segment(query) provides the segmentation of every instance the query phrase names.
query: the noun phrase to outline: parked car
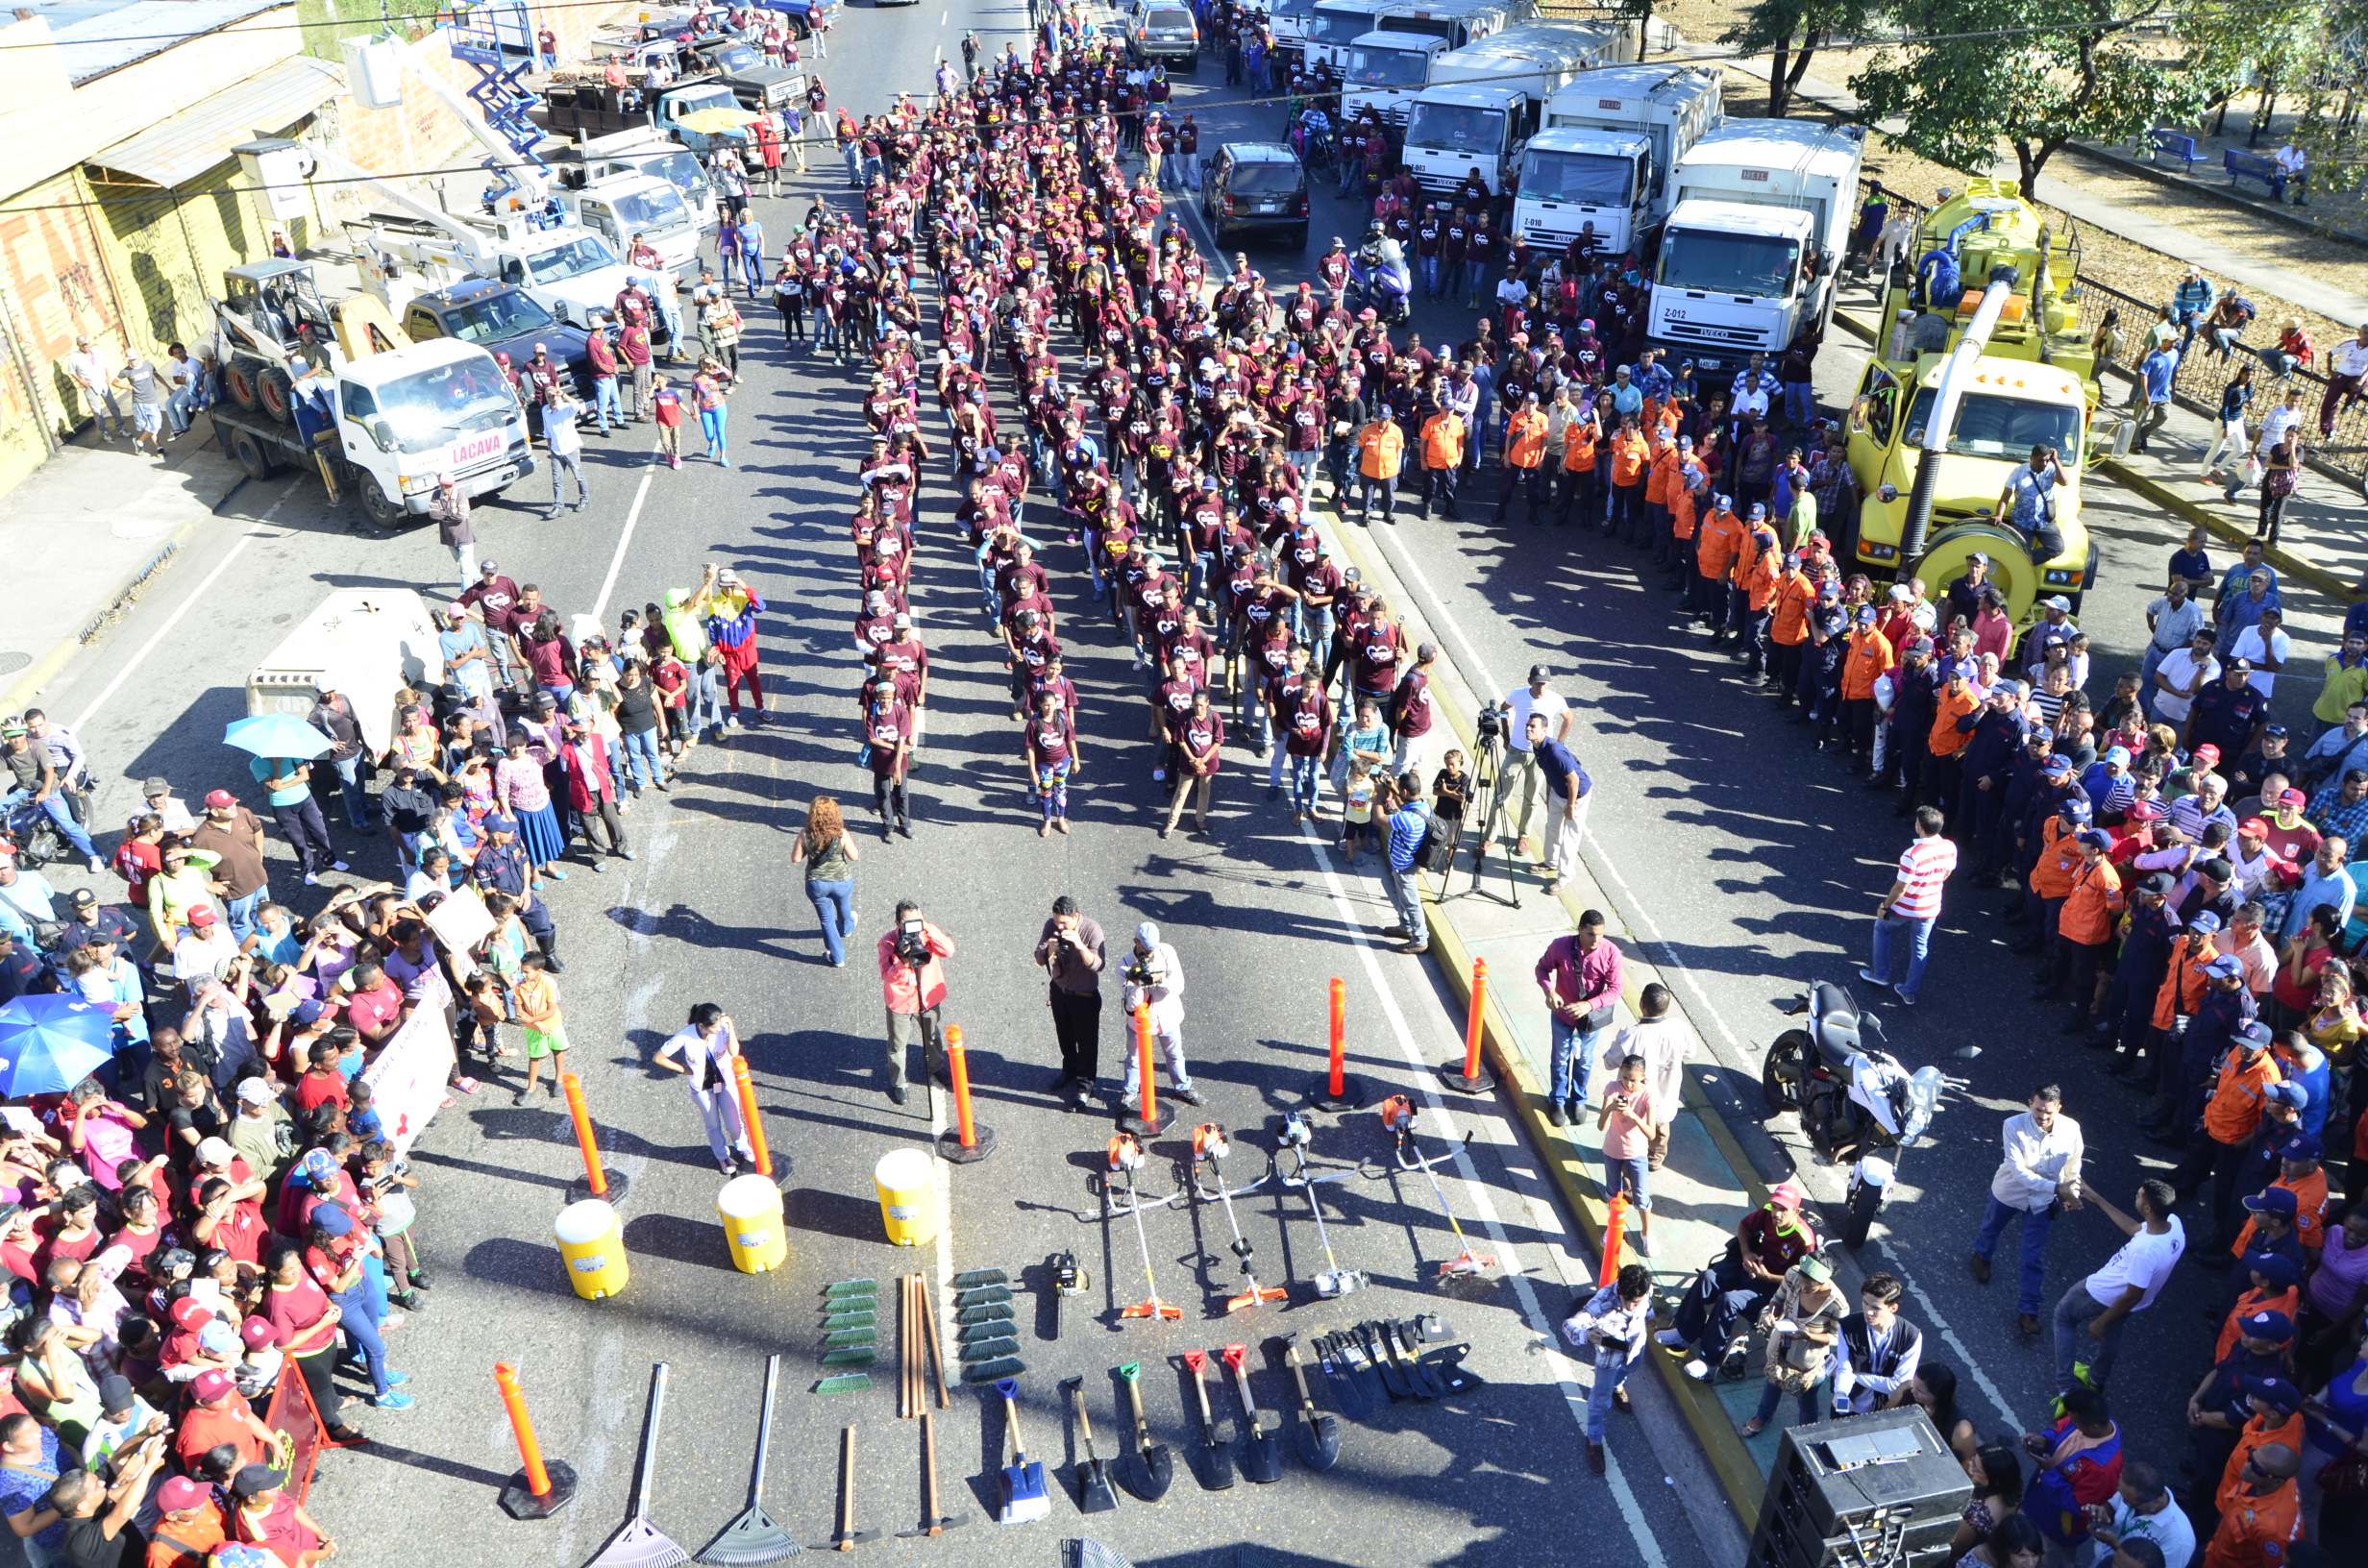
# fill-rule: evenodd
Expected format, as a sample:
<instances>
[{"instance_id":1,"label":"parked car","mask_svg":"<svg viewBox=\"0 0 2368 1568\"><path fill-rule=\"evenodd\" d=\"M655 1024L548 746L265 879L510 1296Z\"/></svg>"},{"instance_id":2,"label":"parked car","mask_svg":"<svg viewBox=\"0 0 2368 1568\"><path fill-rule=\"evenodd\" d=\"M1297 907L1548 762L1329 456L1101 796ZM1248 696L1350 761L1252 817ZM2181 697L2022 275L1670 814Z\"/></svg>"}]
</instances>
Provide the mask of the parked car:
<instances>
[{"instance_id":1,"label":"parked car","mask_svg":"<svg viewBox=\"0 0 2368 1568\"><path fill-rule=\"evenodd\" d=\"M507 353L513 366L525 364L538 342L546 346L552 357L568 368L574 393L581 401L593 395L586 331L559 321L517 285L481 278L412 298L405 306L400 324L414 343L453 337L494 354ZM528 405L530 428L540 432L540 405Z\"/></svg>"},{"instance_id":2,"label":"parked car","mask_svg":"<svg viewBox=\"0 0 2368 1568\"><path fill-rule=\"evenodd\" d=\"M1221 246L1245 233L1286 236L1295 247L1304 248L1309 234L1310 198L1304 167L1293 149L1280 143L1232 142L1221 145L1208 166L1202 185L1202 208L1215 238Z\"/></svg>"},{"instance_id":3,"label":"parked car","mask_svg":"<svg viewBox=\"0 0 2368 1568\"><path fill-rule=\"evenodd\" d=\"M1164 62L1172 69L1192 69L1196 67L1200 45L1196 19L1188 6L1172 3L1154 3L1146 6L1129 30L1128 44L1131 57L1144 63Z\"/></svg>"}]
</instances>

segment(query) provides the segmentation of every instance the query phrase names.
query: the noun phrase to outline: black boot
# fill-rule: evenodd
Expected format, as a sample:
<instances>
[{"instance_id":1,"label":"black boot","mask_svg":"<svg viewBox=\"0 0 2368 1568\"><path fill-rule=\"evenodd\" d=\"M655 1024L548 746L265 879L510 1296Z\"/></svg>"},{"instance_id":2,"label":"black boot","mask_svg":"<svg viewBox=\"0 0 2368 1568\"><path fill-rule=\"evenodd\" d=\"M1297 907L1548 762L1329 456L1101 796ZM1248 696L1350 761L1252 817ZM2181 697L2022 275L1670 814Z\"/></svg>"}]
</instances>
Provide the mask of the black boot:
<instances>
[{"instance_id":1,"label":"black boot","mask_svg":"<svg viewBox=\"0 0 2368 1568\"><path fill-rule=\"evenodd\" d=\"M547 969L554 974L564 973L563 967L555 951L555 930L537 936L536 941Z\"/></svg>"}]
</instances>

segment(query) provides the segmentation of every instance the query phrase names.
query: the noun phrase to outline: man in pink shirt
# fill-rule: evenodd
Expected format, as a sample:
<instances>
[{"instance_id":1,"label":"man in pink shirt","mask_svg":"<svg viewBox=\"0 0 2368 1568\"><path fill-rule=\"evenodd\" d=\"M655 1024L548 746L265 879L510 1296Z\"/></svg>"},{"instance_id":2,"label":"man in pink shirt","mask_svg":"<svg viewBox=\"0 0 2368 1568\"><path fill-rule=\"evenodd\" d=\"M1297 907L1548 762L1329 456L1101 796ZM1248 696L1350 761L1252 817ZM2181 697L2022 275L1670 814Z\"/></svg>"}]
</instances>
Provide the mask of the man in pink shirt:
<instances>
[{"instance_id":1,"label":"man in pink shirt","mask_svg":"<svg viewBox=\"0 0 2368 1568\"><path fill-rule=\"evenodd\" d=\"M1576 932L1552 942L1538 961L1534 974L1549 1008L1552 1031L1552 1073L1548 1115L1555 1126L1566 1126L1586 1113L1598 1043L1613 1022L1621 989L1621 955L1616 945L1602 934L1606 917L1591 909L1582 914Z\"/></svg>"}]
</instances>

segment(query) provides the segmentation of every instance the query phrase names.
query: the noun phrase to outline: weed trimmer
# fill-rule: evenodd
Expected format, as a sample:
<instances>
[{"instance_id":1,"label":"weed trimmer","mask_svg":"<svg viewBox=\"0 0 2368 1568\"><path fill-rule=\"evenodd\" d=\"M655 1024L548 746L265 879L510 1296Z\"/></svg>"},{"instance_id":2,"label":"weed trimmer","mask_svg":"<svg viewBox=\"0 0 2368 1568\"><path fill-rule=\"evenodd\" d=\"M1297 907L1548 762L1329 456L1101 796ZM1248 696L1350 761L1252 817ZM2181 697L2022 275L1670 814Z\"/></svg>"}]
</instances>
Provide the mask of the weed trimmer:
<instances>
[{"instance_id":1,"label":"weed trimmer","mask_svg":"<svg viewBox=\"0 0 2368 1568\"><path fill-rule=\"evenodd\" d=\"M1146 1204L1137 1194L1134 1172L1143 1164L1145 1157L1141 1143L1132 1133L1121 1132L1109 1138L1106 1148L1109 1171L1125 1173L1128 1203L1124 1212L1133 1217L1147 1279L1147 1300L1121 1308L1121 1318L1149 1318L1156 1320L1181 1317L1181 1308L1166 1304L1157 1296L1155 1276L1141 1215ZM1148 1207L1167 1208L1181 1194L1173 1194ZM1106 1174L1101 1188L1106 1208L1110 1203L1109 1182ZM1112 1208L1109 1214L1115 1218L1118 1211Z\"/></svg>"},{"instance_id":2,"label":"weed trimmer","mask_svg":"<svg viewBox=\"0 0 2368 1568\"><path fill-rule=\"evenodd\" d=\"M1321 1180L1343 1180L1358 1172L1349 1170L1323 1177L1309 1175L1308 1151L1312 1135L1303 1117L1295 1113L1286 1113L1282 1119L1276 1174L1284 1187L1305 1188L1328 1266L1314 1277L1313 1284L1319 1298L1333 1299L1363 1289L1370 1281L1365 1271L1340 1268L1330 1246L1315 1186ZM1283 1174L1279 1166L1280 1149L1293 1151L1295 1175Z\"/></svg>"},{"instance_id":3,"label":"weed trimmer","mask_svg":"<svg viewBox=\"0 0 2368 1568\"><path fill-rule=\"evenodd\" d=\"M779 1561L802 1553L802 1546L764 1511L761 1500L777 1387L780 1357L775 1355L768 1357L761 1417L749 1502L745 1510L709 1545L695 1559L713 1568L748 1568Z\"/></svg>"},{"instance_id":4,"label":"weed trimmer","mask_svg":"<svg viewBox=\"0 0 2368 1568\"><path fill-rule=\"evenodd\" d=\"M1239 1260L1246 1289L1225 1302L1228 1314L1270 1301L1287 1300L1288 1289L1280 1287L1261 1287L1255 1280L1252 1262L1252 1245L1242 1235L1231 1203L1231 1193L1222 1175L1221 1161L1230 1150L1223 1129L1215 1122L1204 1122L1194 1129L1195 1172L1205 1162L1217 1179L1217 1194L1224 1210L1233 1237L1231 1248ZM1198 1187L1196 1173L1194 1185L1196 1195L1205 1201L1208 1194ZM1242 1190L1246 1194L1264 1183L1264 1176Z\"/></svg>"},{"instance_id":5,"label":"weed trimmer","mask_svg":"<svg viewBox=\"0 0 2368 1568\"><path fill-rule=\"evenodd\" d=\"M1400 1094L1387 1099L1379 1110L1383 1125L1394 1137L1394 1157L1399 1170L1418 1170L1424 1174L1458 1242L1460 1251L1440 1265L1441 1279L1477 1275L1495 1265L1494 1257L1473 1253L1435 1175L1434 1165L1453 1156L1424 1157L1413 1143L1418 1111L1410 1097ZM1464 1143L1468 1147L1472 1135L1468 1132Z\"/></svg>"}]
</instances>

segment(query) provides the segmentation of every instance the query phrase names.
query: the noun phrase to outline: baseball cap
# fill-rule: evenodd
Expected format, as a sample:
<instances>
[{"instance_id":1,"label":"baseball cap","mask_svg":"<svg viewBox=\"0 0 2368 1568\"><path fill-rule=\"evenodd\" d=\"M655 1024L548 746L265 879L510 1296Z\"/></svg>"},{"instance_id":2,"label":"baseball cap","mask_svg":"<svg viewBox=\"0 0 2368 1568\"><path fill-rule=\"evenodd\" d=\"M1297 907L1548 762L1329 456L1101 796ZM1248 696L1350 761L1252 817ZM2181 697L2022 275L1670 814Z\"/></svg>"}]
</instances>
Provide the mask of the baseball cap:
<instances>
[{"instance_id":1,"label":"baseball cap","mask_svg":"<svg viewBox=\"0 0 2368 1568\"><path fill-rule=\"evenodd\" d=\"M197 1159L200 1164L209 1166L229 1164L235 1157L234 1149L226 1140L218 1137L209 1137L202 1139L197 1148Z\"/></svg>"},{"instance_id":2,"label":"baseball cap","mask_svg":"<svg viewBox=\"0 0 2368 1568\"><path fill-rule=\"evenodd\" d=\"M323 1203L313 1210L309 1222L327 1236L343 1237L352 1234L355 1225L352 1217L340 1204Z\"/></svg>"},{"instance_id":3,"label":"baseball cap","mask_svg":"<svg viewBox=\"0 0 2368 1568\"><path fill-rule=\"evenodd\" d=\"M217 789L209 793L205 797L205 805L211 809L229 809L236 804L235 796L226 790Z\"/></svg>"},{"instance_id":4,"label":"baseball cap","mask_svg":"<svg viewBox=\"0 0 2368 1568\"><path fill-rule=\"evenodd\" d=\"M893 618L892 625L893 629L909 629L913 624L910 615L905 613L899 613Z\"/></svg>"},{"instance_id":5,"label":"baseball cap","mask_svg":"<svg viewBox=\"0 0 2368 1568\"><path fill-rule=\"evenodd\" d=\"M2191 763L2208 767L2211 763L2216 763L2223 753L2216 745L2207 743L2194 747L2191 753Z\"/></svg>"},{"instance_id":6,"label":"baseball cap","mask_svg":"<svg viewBox=\"0 0 2368 1568\"><path fill-rule=\"evenodd\" d=\"M2239 978L2244 973L2243 963L2232 955L2223 955L2216 958L2206 967L2206 973L2216 979Z\"/></svg>"},{"instance_id":7,"label":"baseball cap","mask_svg":"<svg viewBox=\"0 0 2368 1568\"><path fill-rule=\"evenodd\" d=\"M2059 808L2060 815L2075 822L2085 823L2092 819L2093 813L2089 802L2084 797L2076 796L2063 801Z\"/></svg>"},{"instance_id":8,"label":"baseball cap","mask_svg":"<svg viewBox=\"0 0 2368 1568\"><path fill-rule=\"evenodd\" d=\"M2054 776L2070 776L2075 770L2070 757L2060 754L2056 754L2051 756L2043 766L2043 773ZM2067 809L2077 802L2066 802ZM2032 737L2035 739L2044 739L2044 735Z\"/></svg>"},{"instance_id":9,"label":"baseball cap","mask_svg":"<svg viewBox=\"0 0 2368 1568\"><path fill-rule=\"evenodd\" d=\"M1876 612L1872 606L1861 606L1857 615L1858 625L1866 625L1874 624L1876 617Z\"/></svg>"},{"instance_id":10,"label":"baseball cap","mask_svg":"<svg viewBox=\"0 0 2368 1568\"><path fill-rule=\"evenodd\" d=\"M196 1507L210 1500L210 1488L186 1477L170 1477L157 1488L156 1499L159 1509L169 1514Z\"/></svg>"},{"instance_id":11,"label":"baseball cap","mask_svg":"<svg viewBox=\"0 0 2368 1568\"><path fill-rule=\"evenodd\" d=\"M483 826L490 832L516 833L518 829L517 821L507 814L494 814L484 819Z\"/></svg>"},{"instance_id":12,"label":"baseball cap","mask_svg":"<svg viewBox=\"0 0 2368 1568\"><path fill-rule=\"evenodd\" d=\"M2273 1043L2274 1036L2269 1026L2257 1020L2242 1025L2235 1031L2233 1037L2238 1043L2252 1049L2267 1049Z\"/></svg>"},{"instance_id":13,"label":"baseball cap","mask_svg":"<svg viewBox=\"0 0 2368 1568\"><path fill-rule=\"evenodd\" d=\"M210 1354L227 1356L236 1354L241 1346L237 1332L229 1322L216 1317L199 1331L199 1345L202 1350Z\"/></svg>"},{"instance_id":14,"label":"baseball cap","mask_svg":"<svg viewBox=\"0 0 2368 1568\"><path fill-rule=\"evenodd\" d=\"M2078 841L2081 845L2096 848L2102 851L2109 851L2113 843L2111 835L2100 829L2090 828L2081 832L2078 836Z\"/></svg>"},{"instance_id":15,"label":"baseball cap","mask_svg":"<svg viewBox=\"0 0 2368 1568\"><path fill-rule=\"evenodd\" d=\"M260 1493L285 1485L288 1472L257 1463L251 1463L240 1468L234 1479L232 1490L240 1498L251 1498Z\"/></svg>"},{"instance_id":16,"label":"baseball cap","mask_svg":"<svg viewBox=\"0 0 2368 1568\"><path fill-rule=\"evenodd\" d=\"M278 1335L268 1318L256 1314L245 1319L239 1330L240 1339L250 1351L259 1350L277 1342Z\"/></svg>"},{"instance_id":17,"label":"baseball cap","mask_svg":"<svg viewBox=\"0 0 2368 1568\"><path fill-rule=\"evenodd\" d=\"M2308 1103L2308 1091L2306 1086L2290 1080L2268 1086L2264 1090L2264 1098L2269 1103L2281 1105L2299 1111L2306 1108Z\"/></svg>"},{"instance_id":18,"label":"baseball cap","mask_svg":"<svg viewBox=\"0 0 2368 1568\"><path fill-rule=\"evenodd\" d=\"M1968 564L1977 564L1987 565L1991 559L1984 552L1976 551L1968 554L1967 559Z\"/></svg>"},{"instance_id":19,"label":"baseball cap","mask_svg":"<svg viewBox=\"0 0 2368 1568\"><path fill-rule=\"evenodd\" d=\"M1813 1283L1823 1285L1831 1282L1832 1272L1830 1265L1821 1258L1813 1254L1802 1259L1795 1266L1804 1278Z\"/></svg>"},{"instance_id":20,"label":"baseball cap","mask_svg":"<svg viewBox=\"0 0 2368 1568\"><path fill-rule=\"evenodd\" d=\"M190 909L186 918L188 924L193 927L210 926L216 922L216 915L210 905L198 904Z\"/></svg>"},{"instance_id":21,"label":"baseball cap","mask_svg":"<svg viewBox=\"0 0 2368 1568\"><path fill-rule=\"evenodd\" d=\"M2293 1332L2293 1322L2285 1313L2274 1311L2264 1310L2239 1320L2239 1328L2244 1336L2282 1343L2291 1339Z\"/></svg>"},{"instance_id":22,"label":"baseball cap","mask_svg":"<svg viewBox=\"0 0 2368 1568\"><path fill-rule=\"evenodd\" d=\"M132 1411L135 1407L136 1396L129 1380L117 1373L101 1380L98 1390L102 1412L111 1417L119 1417Z\"/></svg>"},{"instance_id":23,"label":"baseball cap","mask_svg":"<svg viewBox=\"0 0 2368 1568\"><path fill-rule=\"evenodd\" d=\"M2238 835L2266 838L2270 830L2269 825L2263 819L2254 817L2243 820L2238 826Z\"/></svg>"},{"instance_id":24,"label":"baseball cap","mask_svg":"<svg viewBox=\"0 0 2368 1568\"><path fill-rule=\"evenodd\" d=\"M2284 1141L2278 1149L2279 1158L2285 1161L2313 1161L2322 1158L2323 1148L2321 1139L2306 1133L2298 1133Z\"/></svg>"},{"instance_id":25,"label":"baseball cap","mask_svg":"<svg viewBox=\"0 0 2368 1568\"><path fill-rule=\"evenodd\" d=\"M2116 763L2127 766L2132 760L2131 753L2123 747L2116 746L2109 748L2104 756L2107 763Z\"/></svg>"},{"instance_id":26,"label":"baseball cap","mask_svg":"<svg viewBox=\"0 0 2368 1568\"><path fill-rule=\"evenodd\" d=\"M2176 880L2166 873L2158 872L2149 876L2139 884L2139 892L2167 897L2176 891Z\"/></svg>"},{"instance_id":27,"label":"baseball cap","mask_svg":"<svg viewBox=\"0 0 2368 1568\"><path fill-rule=\"evenodd\" d=\"M222 1399L234 1390L234 1379L227 1370L210 1367L192 1380L192 1391L201 1402L210 1403ZM226 1334L234 1339L235 1335L227 1324L218 1324Z\"/></svg>"},{"instance_id":28,"label":"baseball cap","mask_svg":"<svg viewBox=\"0 0 2368 1568\"><path fill-rule=\"evenodd\" d=\"M2279 798L2281 804L2299 808L2306 804L2307 796L2304 792L2296 789L2289 789L2282 793Z\"/></svg>"},{"instance_id":29,"label":"baseball cap","mask_svg":"<svg viewBox=\"0 0 2368 1568\"><path fill-rule=\"evenodd\" d=\"M2209 910L2201 910L2188 922L2189 929L2199 934L2209 935L2223 930L2223 923L2218 914ZM2232 958L2231 962L2236 962L2240 970L2242 962Z\"/></svg>"},{"instance_id":30,"label":"baseball cap","mask_svg":"<svg viewBox=\"0 0 2368 1568\"><path fill-rule=\"evenodd\" d=\"M272 1090L262 1077L257 1076L241 1080L235 1090L236 1098L246 1103L260 1104L268 1103L272 1097Z\"/></svg>"},{"instance_id":31,"label":"baseball cap","mask_svg":"<svg viewBox=\"0 0 2368 1568\"><path fill-rule=\"evenodd\" d=\"M1781 1207L1797 1210L1805 1205L1807 1195L1804 1188L1796 1182L1788 1180L1775 1186L1770 1191L1770 1201Z\"/></svg>"},{"instance_id":32,"label":"baseball cap","mask_svg":"<svg viewBox=\"0 0 2368 1568\"><path fill-rule=\"evenodd\" d=\"M88 888L75 889L68 900L77 911L92 909L97 906L98 900L96 893ZM111 940L103 935L95 940Z\"/></svg>"},{"instance_id":33,"label":"baseball cap","mask_svg":"<svg viewBox=\"0 0 2368 1568\"><path fill-rule=\"evenodd\" d=\"M153 776L144 780L142 787L143 797L160 795L168 795L170 791L169 781L160 776Z\"/></svg>"},{"instance_id":34,"label":"baseball cap","mask_svg":"<svg viewBox=\"0 0 2368 1568\"><path fill-rule=\"evenodd\" d=\"M168 1314L176 1327L194 1333L214 1317L211 1310L192 1297L185 1297L172 1304Z\"/></svg>"},{"instance_id":35,"label":"baseball cap","mask_svg":"<svg viewBox=\"0 0 2368 1568\"><path fill-rule=\"evenodd\" d=\"M2246 1253L2241 1262L2246 1272L2261 1274L2273 1290L2280 1290L2297 1284L2300 1270L2294 1260L2282 1253L2257 1250Z\"/></svg>"},{"instance_id":36,"label":"baseball cap","mask_svg":"<svg viewBox=\"0 0 2368 1568\"><path fill-rule=\"evenodd\" d=\"M1425 662L1436 659L1441 651L1435 642L1426 641L1418 644L1416 651L1418 662Z\"/></svg>"},{"instance_id":37,"label":"baseball cap","mask_svg":"<svg viewBox=\"0 0 2368 1568\"><path fill-rule=\"evenodd\" d=\"M2302 1390L2286 1378L2275 1376L2242 1377L2237 1379L2238 1386L2245 1395L2267 1405L2282 1415L2291 1415L2302 1409L2304 1398Z\"/></svg>"},{"instance_id":38,"label":"baseball cap","mask_svg":"<svg viewBox=\"0 0 2368 1568\"><path fill-rule=\"evenodd\" d=\"M2044 601L2047 608L2069 613L2072 607L2069 600L2065 596L2058 595L2050 598Z\"/></svg>"},{"instance_id":39,"label":"baseball cap","mask_svg":"<svg viewBox=\"0 0 2368 1568\"><path fill-rule=\"evenodd\" d=\"M1531 665L1528 674L1528 682L1539 683L1550 680L1551 676L1548 667L1542 663Z\"/></svg>"},{"instance_id":40,"label":"baseball cap","mask_svg":"<svg viewBox=\"0 0 2368 1568\"><path fill-rule=\"evenodd\" d=\"M2263 731L2264 738L2287 738L2289 734L2287 727L2281 723L2273 723L2266 726Z\"/></svg>"}]
</instances>

